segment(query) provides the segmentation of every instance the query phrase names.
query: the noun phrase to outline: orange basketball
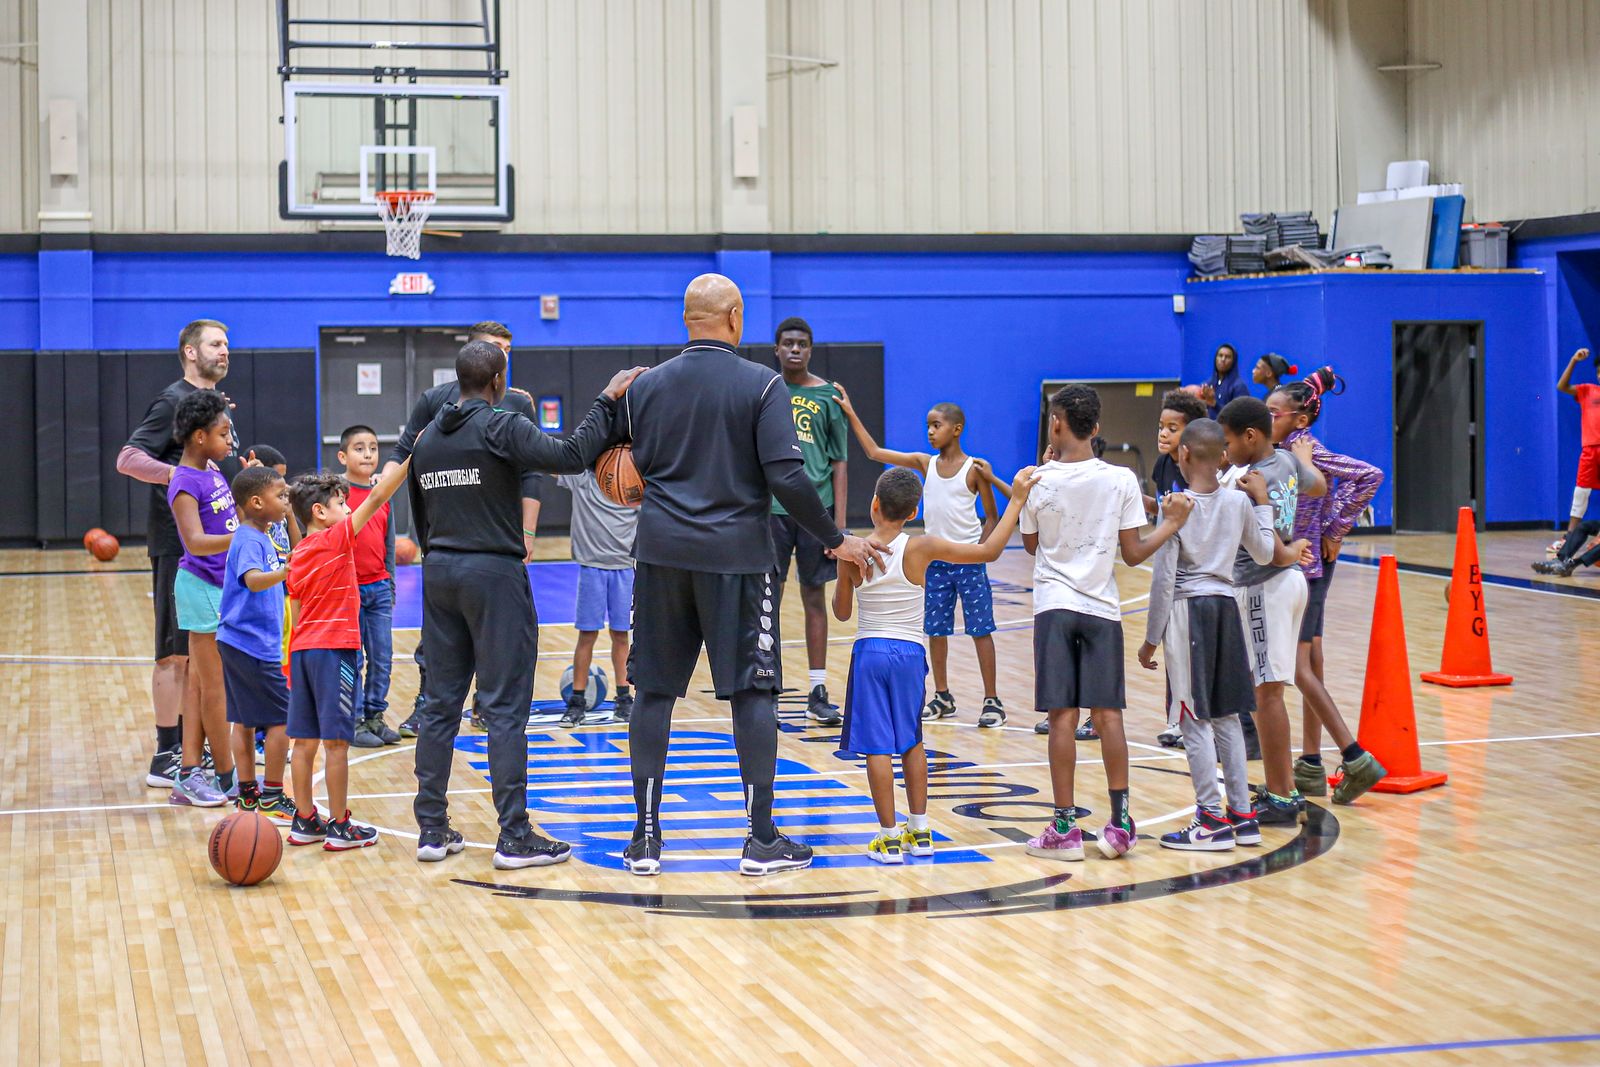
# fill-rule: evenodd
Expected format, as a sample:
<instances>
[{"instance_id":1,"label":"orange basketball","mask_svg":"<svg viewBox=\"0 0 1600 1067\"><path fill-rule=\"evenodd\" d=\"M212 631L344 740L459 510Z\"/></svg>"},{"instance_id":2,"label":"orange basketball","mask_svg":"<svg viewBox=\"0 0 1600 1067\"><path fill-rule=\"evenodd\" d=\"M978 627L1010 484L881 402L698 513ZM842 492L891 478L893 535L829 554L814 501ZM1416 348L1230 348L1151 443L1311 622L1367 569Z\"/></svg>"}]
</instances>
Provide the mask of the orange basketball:
<instances>
[{"instance_id":1,"label":"orange basketball","mask_svg":"<svg viewBox=\"0 0 1600 1067\"><path fill-rule=\"evenodd\" d=\"M395 539L395 557L397 565L412 565L416 563L419 552L417 545L411 538L400 536Z\"/></svg>"},{"instance_id":2,"label":"orange basketball","mask_svg":"<svg viewBox=\"0 0 1600 1067\"><path fill-rule=\"evenodd\" d=\"M95 527L87 531L83 536L83 544L85 549L92 551L92 545L94 540L99 537L108 535L107 531L99 527Z\"/></svg>"},{"instance_id":3,"label":"orange basketball","mask_svg":"<svg viewBox=\"0 0 1600 1067\"><path fill-rule=\"evenodd\" d=\"M265 880L276 870L282 856L283 844L277 829L270 820L257 812L238 811L223 818L212 831L207 848L211 865L223 879L236 886L251 886Z\"/></svg>"},{"instance_id":4,"label":"orange basketball","mask_svg":"<svg viewBox=\"0 0 1600 1067\"><path fill-rule=\"evenodd\" d=\"M634 463L630 445L617 445L602 453L595 464L594 471L601 491L615 503L636 508L642 503L645 484Z\"/></svg>"},{"instance_id":5,"label":"orange basketball","mask_svg":"<svg viewBox=\"0 0 1600 1067\"><path fill-rule=\"evenodd\" d=\"M103 532L88 545L91 553L98 561L107 562L114 560L118 554L120 547L120 542L112 535Z\"/></svg>"}]
</instances>

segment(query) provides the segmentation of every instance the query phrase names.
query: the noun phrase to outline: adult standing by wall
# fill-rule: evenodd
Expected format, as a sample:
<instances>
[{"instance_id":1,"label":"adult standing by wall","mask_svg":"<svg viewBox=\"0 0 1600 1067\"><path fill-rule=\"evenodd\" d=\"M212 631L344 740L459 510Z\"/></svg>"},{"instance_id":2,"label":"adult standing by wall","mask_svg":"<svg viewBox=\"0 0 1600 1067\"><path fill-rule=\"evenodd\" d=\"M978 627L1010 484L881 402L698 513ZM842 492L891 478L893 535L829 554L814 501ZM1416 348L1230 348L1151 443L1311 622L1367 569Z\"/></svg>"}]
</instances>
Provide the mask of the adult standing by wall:
<instances>
[{"instance_id":1,"label":"adult standing by wall","mask_svg":"<svg viewBox=\"0 0 1600 1067\"><path fill-rule=\"evenodd\" d=\"M497 409L505 393L506 357L500 347L482 341L465 344L456 360L460 401L447 403L412 446L409 486L416 531L425 554L423 643L429 668L416 745L418 859L436 861L464 847L460 834L449 827L446 798L462 703L474 673L478 676L480 709L488 728L488 761L500 833L493 861L495 868L512 869L563 862L571 847L533 832L526 812L527 738L537 650L536 615L524 562L520 504L522 474L530 470L577 474L593 464L613 434L615 402L642 367L616 374L571 437L552 439L519 413Z\"/></svg>"},{"instance_id":2,"label":"adult standing by wall","mask_svg":"<svg viewBox=\"0 0 1600 1067\"><path fill-rule=\"evenodd\" d=\"M430 387L419 397L383 470L384 475L410 456L417 437L447 404L457 402L461 395L458 380ZM524 549L524 562L531 561L539 516L542 476L537 470L526 470L521 477L521 526ZM468 342L485 342L500 348L509 359L513 338L511 330L499 322L487 320L473 325L468 332ZM399 726L401 737L416 737L415 719L421 708L426 678L426 667L422 644L420 640L414 658L419 671L419 684L412 715ZM537 424L531 395L522 390L508 387L499 404L503 409L520 413ZM481 729L485 727L474 697L472 717L474 726Z\"/></svg>"},{"instance_id":3,"label":"adult standing by wall","mask_svg":"<svg viewBox=\"0 0 1600 1067\"><path fill-rule=\"evenodd\" d=\"M659 874L662 844L659 814L673 706L686 692L704 644L717 697L730 702L749 828L740 865L741 873L759 875L809 866L813 850L778 833L772 818L777 726L771 705L779 674L768 501L775 496L790 517L834 554L863 568L880 563L883 547L841 532L831 520L805 470L787 390L778 374L740 357L735 349L743 333L743 300L735 283L719 274L696 277L685 293L684 318L690 341L680 354L641 377L622 400L619 430L633 442L633 459L646 484L636 539L635 642L630 668L637 695L629 732L637 821L623 863L635 875Z\"/></svg>"},{"instance_id":4,"label":"adult standing by wall","mask_svg":"<svg viewBox=\"0 0 1600 1067\"><path fill-rule=\"evenodd\" d=\"M178 627L174 587L183 548L167 498L167 488L184 448L174 437L174 416L179 402L199 389L217 388L229 372L229 346L227 326L215 320L201 319L188 323L181 332L178 346L182 377L168 386L152 401L139 425L118 454L117 472L150 485L146 548L151 559L155 639L155 661L151 685L157 745L145 781L152 788L173 788L181 759L180 713L188 677L188 635ZM237 460L223 466L223 475L230 481L239 468Z\"/></svg>"},{"instance_id":5,"label":"adult standing by wall","mask_svg":"<svg viewBox=\"0 0 1600 1067\"><path fill-rule=\"evenodd\" d=\"M801 449L805 471L824 506L832 510L835 524L842 530L847 527L846 509L848 497L847 464L848 421L834 398L834 384L810 372L814 334L803 318L791 317L780 323L774 336L777 360L790 400L795 433ZM829 625L826 598L826 584L835 578L836 566L819 540L800 525L774 497L769 521L775 548L775 568L780 604L792 556L795 560L803 608L808 672L807 715L824 726L840 726L843 717L829 700L826 685L826 662Z\"/></svg>"}]
</instances>

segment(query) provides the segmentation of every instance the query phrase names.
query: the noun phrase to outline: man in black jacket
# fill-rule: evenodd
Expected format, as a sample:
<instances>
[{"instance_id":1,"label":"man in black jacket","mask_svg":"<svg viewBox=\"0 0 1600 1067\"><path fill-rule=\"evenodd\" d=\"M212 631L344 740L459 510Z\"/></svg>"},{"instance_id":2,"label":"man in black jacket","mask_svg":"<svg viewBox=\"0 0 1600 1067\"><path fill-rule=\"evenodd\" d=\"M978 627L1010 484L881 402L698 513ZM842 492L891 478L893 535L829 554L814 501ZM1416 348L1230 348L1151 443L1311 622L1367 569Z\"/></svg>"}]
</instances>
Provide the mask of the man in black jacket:
<instances>
[{"instance_id":1,"label":"man in black jacket","mask_svg":"<svg viewBox=\"0 0 1600 1067\"><path fill-rule=\"evenodd\" d=\"M615 403L639 369L618 373L571 437L555 440L519 413L496 409L505 394L506 356L498 346L470 341L456 357L460 402L446 404L412 447L409 486L414 522L425 557L423 642L428 668L416 750L417 797L413 806L419 827L418 860L440 860L463 847L461 835L449 827L446 797L461 707L474 673L478 676L480 709L489 730L488 761L501 832L493 860L495 868L512 869L556 863L569 859L570 845L548 839L532 831L526 813L526 737L537 650L536 615L525 567L519 502L522 476L530 470L577 474L591 466L611 440Z\"/></svg>"},{"instance_id":2,"label":"man in black jacket","mask_svg":"<svg viewBox=\"0 0 1600 1067\"><path fill-rule=\"evenodd\" d=\"M710 273L696 278L686 290L684 318L690 341L680 354L641 377L624 398L618 416L620 434L633 442L633 459L646 484L636 538L635 637L629 668L637 695L629 733L637 821L623 863L635 875L659 874L662 843L659 815L673 705L684 695L704 644L717 697L730 701L749 827L739 869L750 876L809 866L813 850L778 833L772 819L777 724L772 710L780 659L776 636L773 547L767 519L771 498L836 557L867 566L880 563L883 547L839 531L805 472L784 381L771 370L741 358L736 351L743 327L743 299L731 279Z\"/></svg>"},{"instance_id":3,"label":"man in black jacket","mask_svg":"<svg viewBox=\"0 0 1600 1067\"><path fill-rule=\"evenodd\" d=\"M383 470L385 474L410 455L416 439L446 405L460 399L459 381L452 381L431 387L419 397ZM522 473L522 530L525 562L531 561L539 516L542 475L538 471L530 470ZM509 358L513 336L509 328L496 321L483 321L472 326L468 332L468 342L483 341L499 347ZM399 730L401 737L414 737L416 718L422 706L422 696L426 680L426 665L420 641L413 656L419 671L418 691L411 716L401 723ZM531 395L520 389L508 387L499 405L502 409L518 412L537 424ZM473 702L472 720L475 727L482 729L484 725L475 695Z\"/></svg>"}]
</instances>

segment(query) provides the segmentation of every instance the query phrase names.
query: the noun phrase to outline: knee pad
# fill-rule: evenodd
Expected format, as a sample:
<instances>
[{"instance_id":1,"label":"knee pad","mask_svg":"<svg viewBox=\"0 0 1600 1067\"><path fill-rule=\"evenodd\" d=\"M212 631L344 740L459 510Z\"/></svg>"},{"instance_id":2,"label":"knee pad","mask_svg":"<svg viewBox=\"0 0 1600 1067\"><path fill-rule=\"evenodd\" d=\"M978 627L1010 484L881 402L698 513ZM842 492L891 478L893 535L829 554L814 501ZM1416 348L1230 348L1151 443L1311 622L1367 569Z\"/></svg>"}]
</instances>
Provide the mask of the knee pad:
<instances>
[{"instance_id":1,"label":"knee pad","mask_svg":"<svg viewBox=\"0 0 1600 1067\"><path fill-rule=\"evenodd\" d=\"M1575 487L1573 496L1570 517L1581 518L1586 514L1591 493L1591 489L1583 487Z\"/></svg>"}]
</instances>

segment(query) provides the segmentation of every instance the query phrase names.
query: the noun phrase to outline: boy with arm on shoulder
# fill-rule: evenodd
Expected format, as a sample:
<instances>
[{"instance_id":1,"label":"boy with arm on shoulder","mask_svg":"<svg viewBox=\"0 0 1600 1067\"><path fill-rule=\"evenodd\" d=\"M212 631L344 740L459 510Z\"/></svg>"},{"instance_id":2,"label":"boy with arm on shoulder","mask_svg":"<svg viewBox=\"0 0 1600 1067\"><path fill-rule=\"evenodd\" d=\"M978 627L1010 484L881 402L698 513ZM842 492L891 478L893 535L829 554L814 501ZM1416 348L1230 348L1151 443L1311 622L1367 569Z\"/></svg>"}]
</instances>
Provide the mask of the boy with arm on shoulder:
<instances>
[{"instance_id":1,"label":"boy with arm on shoulder","mask_svg":"<svg viewBox=\"0 0 1600 1067\"><path fill-rule=\"evenodd\" d=\"M410 458L388 472L353 512L348 508L344 476L327 473L301 475L291 488L291 505L305 533L290 557L287 591L294 604L290 653L291 683L287 734L296 742L292 770L295 813L288 840L296 846L321 842L326 851L340 851L376 844L376 829L352 822L348 808L348 748L354 736L358 655L361 645L360 602L355 559L357 535L406 480ZM325 748L325 781L333 819L324 820L316 810L311 782L318 746Z\"/></svg>"},{"instance_id":2,"label":"boy with arm on shoulder","mask_svg":"<svg viewBox=\"0 0 1600 1067\"><path fill-rule=\"evenodd\" d=\"M356 727L352 745L363 748L378 748L401 741L401 734L384 721L392 671L395 537L391 504L385 502L357 535L355 557L360 606L361 649L357 661L357 688ZM354 425L341 432L338 460L344 468L348 507L359 507L369 494L380 457L376 431L365 425Z\"/></svg>"},{"instance_id":3,"label":"boy with arm on shoulder","mask_svg":"<svg viewBox=\"0 0 1600 1067\"><path fill-rule=\"evenodd\" d=\"M233 481L232 491L242 518L228 552L217 641L221 661L234 756L239 778L238 809L259 812L277 825L286 826L293 822L294 805L284 794L284 772L288 750L287 723L289 695L282 667L283 584L289 572L270 536L270 529L290 513L288 485L272 466L246 467ZM264 730L264 781L256 782L256 730Z\"/></svg>"},{"instance_id":4,"label":"boy with arm on shoulder","mask_svg":"<svg viewBox=\"0 0 1600 1067\"><path fill-rule=\"evenodd\" d=\"M1244 735L1239 716L1255 709L1254 687L1232 578L1236 556L1243 550L1257 564L1291 565L1299 561L1310 543L1302 540L1286 546L1275 535L1265 479L1255 472L1242 479L1239 492L1219 486L1218 475L1226 447L1222 428L1209 418L1188 423L1175 450L1194 507L1186 524L1154 557L1146 636L1137 658L1146 669L1156 670L1155 649L1162 645L1167 663L1169 721L1179 723L1198 805L1193 821L1185 828L1162 836L1162 847L1193 851L1224 851L1238 844L1260 844L1260 835L1249 793ZM1227 808L1215 781L1219 751L1227 789Z\"/></svg>"},{"instance_id":5,"label":"boy with arm on shoulder","mask_svg":"<svg viewBox=\"0 0 1600 1067\"><path fill-rule=\"evenodd\" d=\"M893 467L879 477L872 505L873 540L889 545L884 567L865 579L855 564L840 560L833 609L840 622L850 619L853 598L860 603L860 620L851 658L840 751L865 756L869 787L879 822L879 832L868 845L868 856L882 863L902 863L905 851L915 856L933 855L932 833L927 820L927 767L920 714L927 670L922 629L924 583L931 563L981 564L997 560L1015 528L1019 512L1036 478L1032 466L1017 473L1007 510L980 544L959 543L932 536L910 537L902 528L916 513L923 486L911 471ZM900 757L908 805L908 826L897 826L894 798L893 757Z\"/></svg>"},{"instance_id":6,"label":"boy with arm on shoulder","mask_svg":"<svg viewBox=\"0 0 1600 1067\"><path fill-rule=\"evenodd\" d=\"M958 543L978 544L993 530L999 514L988 464L964 453L960 444L966 416L954 403L938 403L927 413L927 438L934 452L901 452L880 447L855 412L843 387L835 383L836 399L867 456L877 462L910 468L922 474L925 482L924 528L927 535ZM965 632L974 642L986 697L977 723L981 727L1000 727L1006 722L1006 711L998 696L992 594L984 563L954 564L935 561L928 571L926 580L924 630L928 638L935 694L922 713L924 721L955 717L958 709L947 678L948 640L953 635L956 600L960 599ZM985 519L980 522L975 505L981 493Z\"/></svg>"},{"instance_id":7,"label":"boy with arm on shoulder","mask_svg":"<svg viewBox=\"0 0 1600 1067\"><path fill-rule=\"evenodd\" d=\"M1098 431L1101 399L1092 387L1074 384L1057 391L1049 401L1049 439L1058 459L1044 464L1019 520L1025 549L1034 556L1034 612L1035 706L1049 714L1049 759L1055 810L1050 826L1026 845L1030 856L1072 861L1083 860L1083 833L1077 825L1074 792L1076 741L1073 728L1079 709L1088 707L1100 737L1112 811L1098 843L1107 859L1123 855L1136 844L1136 827L1129 811L1127 743L1121 714L1126 702L1120 601L1113 567L1118 550L1129 567L1142 563L1181 528L1193 504L1181 493L1164 499L1162 523L1147 537L1139 532L1146 522L1140 486L1133 471L1094 458L1092 440Z\"/></svg>"}]
</instances>

